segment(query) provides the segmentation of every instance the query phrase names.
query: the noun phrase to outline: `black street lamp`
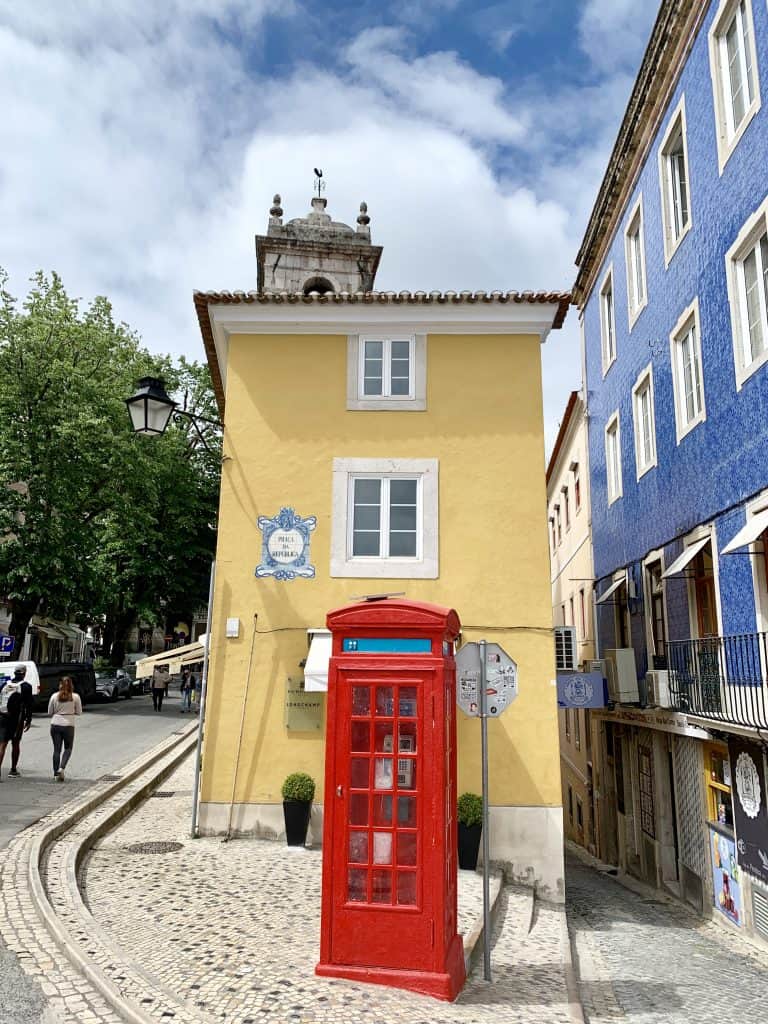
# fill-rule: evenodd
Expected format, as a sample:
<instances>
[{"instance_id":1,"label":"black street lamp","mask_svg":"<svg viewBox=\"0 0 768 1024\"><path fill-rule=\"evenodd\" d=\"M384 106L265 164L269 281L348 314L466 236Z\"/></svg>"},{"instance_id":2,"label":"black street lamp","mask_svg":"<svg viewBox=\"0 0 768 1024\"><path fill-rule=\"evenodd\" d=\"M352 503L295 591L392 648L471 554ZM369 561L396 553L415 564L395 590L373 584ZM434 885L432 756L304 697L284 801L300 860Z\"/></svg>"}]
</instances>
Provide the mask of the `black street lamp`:
<instances>
[{"instance_id":1,"label":"black street lamp","mask_svg":"<svg viewBox=\"0 0 768 1024\"><path fill-rule=\"evenodd\" d=\"M180 409L177 402L170 398L161 379L152 377L144 377L139 380L136 393L125 401L128 409L134 433L156 435L163 435L171 419L177 424L187 420L191 423L204 447L208 448L205 437L199 426L202 423L220 428L224 425L219 421L189 412L185 409Z\"/></svg>"},{"instance_id":2,"label":"black street lamp","mask_svg":"<svg viewBox=\"0 0 768 1024\"><path fill-rule=\"evenodd\" d=\"M135 433L157 435L163 434L177 405L167 394L162 380L154 377L144 377L139 380L136 394L125 400Z\"/></svg>"}]
</instances>

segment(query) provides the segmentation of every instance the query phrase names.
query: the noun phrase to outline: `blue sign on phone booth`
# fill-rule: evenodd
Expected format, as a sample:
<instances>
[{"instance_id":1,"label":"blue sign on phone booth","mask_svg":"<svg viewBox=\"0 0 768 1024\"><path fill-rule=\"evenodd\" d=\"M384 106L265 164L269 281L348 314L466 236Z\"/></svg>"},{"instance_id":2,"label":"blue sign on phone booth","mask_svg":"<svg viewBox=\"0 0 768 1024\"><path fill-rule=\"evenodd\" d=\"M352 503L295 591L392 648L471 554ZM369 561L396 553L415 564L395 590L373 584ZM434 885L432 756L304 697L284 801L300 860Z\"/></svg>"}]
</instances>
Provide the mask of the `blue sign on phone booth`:
<instances>
[{"instance_id":1,"label":"blue sign on phone booth","mask_svg":"<svg viewBox=\"0 0 768 1024\"><path fill-rule=\"evenodd\" d=\"M0 655L9 655L13 652L14 644L14 638L8 635L0 634Z\"/></svg>"}]
</instances>

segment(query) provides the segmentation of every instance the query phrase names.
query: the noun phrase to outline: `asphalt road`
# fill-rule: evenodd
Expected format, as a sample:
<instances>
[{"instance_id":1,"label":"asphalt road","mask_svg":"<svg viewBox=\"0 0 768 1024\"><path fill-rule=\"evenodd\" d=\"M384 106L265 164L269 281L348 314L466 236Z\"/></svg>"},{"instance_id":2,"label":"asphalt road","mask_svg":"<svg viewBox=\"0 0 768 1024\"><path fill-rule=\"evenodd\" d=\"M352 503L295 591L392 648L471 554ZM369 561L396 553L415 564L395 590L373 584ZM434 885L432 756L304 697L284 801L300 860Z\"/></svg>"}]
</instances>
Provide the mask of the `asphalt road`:
<instances>
[{"instance_id":1,"label":"asphalt road","mask_svg":"<svg viewBox=\"0 0 768 1024\"><path fill-rule=\"evenodd\" d=\"M189 721L190 714L181 714L178 692L165 701L162 713L154 713L150 696L135 697L113 704L89 703L77 722L74 749L67 771L67 781L63 784L52 781L52 747L47 714L35 714L31 728L23 737L19 769L22 774L18 779L8 777L11 750L9 745L3 762L0 786L0 871L2 867L2 850L15 834L89 787L103 775L115 773L132 760ZM0 940L0 1024L55 1024L55 1018L47 1008L41 990L22 971L16 958Z\"/></svg>"},{"instance_id":2,"label":"asphalt road","mask_svg":"<svg viewBox=\"0 0 768 1024\"><path fill-rule=\"evenodd\" d=\"M63 784L54 782L52 776L52 747L48 715L34 714L32 727L23 737L19 764L20 778L9 778L11 749L9 744L0 772L0 850L21 830L60 805L62 801L69 801L104 775L113 773L187 722L191 715L180 713L179 693L172 693L160 713L154 713L150 696L135 696L130 700L122 699L116 703L89 703L77 721L74 747Z\"/></svg>"}]
</instances>

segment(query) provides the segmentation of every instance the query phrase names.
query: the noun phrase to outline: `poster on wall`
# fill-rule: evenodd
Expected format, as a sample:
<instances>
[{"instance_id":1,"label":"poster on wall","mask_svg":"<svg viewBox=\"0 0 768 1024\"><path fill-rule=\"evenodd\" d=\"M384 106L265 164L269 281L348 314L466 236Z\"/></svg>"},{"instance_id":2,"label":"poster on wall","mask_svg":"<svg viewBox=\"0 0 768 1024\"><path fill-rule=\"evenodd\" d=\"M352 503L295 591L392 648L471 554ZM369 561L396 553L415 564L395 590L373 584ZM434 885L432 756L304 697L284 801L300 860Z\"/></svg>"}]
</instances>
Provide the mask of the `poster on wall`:
<instances>
[{"instance_id":1,"label":"poster on wall","mask_svg":"<svg viewBox=\"0 0 768 1024\"><path fill-rule=\"evenodd\" d=\"M714 891L714 907L735 925L742 926L742 911L739 867L736 857L736 847L732 839L710 826L710 847L712 860Z\"/></svg>"},{"instance_id":2,"label":"poster on wall","mask_svg":"<svg viewBox=\"0 0 768 1024\"><path fill-rule=\"evenodd\" d=\"M255 570L256 577L261 578L270 576L282 582L299 578L315 578L315 568L310 561L310 534L316 529L317 521L315 516L304 517L296 513L293 508L283 507L275 517L259 516L257 522L259 528L262 532L262 550L261 561Z\"/></svg>"},{"instance_id":3,"label":"poster on wall","mask_svg":"<svg viewBox=\"0 0 768 1024\"><path fill-rule=\"evenodd\" d=\"M766 806L765 777L763 770L763 756L761 747L742 737L732 736L729 740L729 755L733 794L734 822L739 864L743 870L768 884L768 812Z\"/></svg>"}]
</instances>

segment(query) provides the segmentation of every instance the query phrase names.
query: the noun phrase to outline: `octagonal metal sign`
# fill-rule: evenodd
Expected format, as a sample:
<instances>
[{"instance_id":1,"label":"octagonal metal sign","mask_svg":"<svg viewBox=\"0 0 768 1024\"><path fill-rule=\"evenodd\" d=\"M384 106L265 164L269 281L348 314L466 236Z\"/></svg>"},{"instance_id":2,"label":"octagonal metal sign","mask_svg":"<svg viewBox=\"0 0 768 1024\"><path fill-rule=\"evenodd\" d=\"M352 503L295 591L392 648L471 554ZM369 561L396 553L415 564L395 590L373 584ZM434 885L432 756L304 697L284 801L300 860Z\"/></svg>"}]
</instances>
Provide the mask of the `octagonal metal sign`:
<instances>
[{"instance_id":1,"label":"octagonal metal sign","mask_svg":"<svg viewBox=\"0 0 768 1024\"><path fill-rule=\"evenodd\" d=\"M496 643L486 643L486 679L487 713L489 717L498 717L512 702L518 694L517 666L514 660ZM457 704L464 713L471 717L480 716L480 688L481 668L480 647L479 643L471 642L462 646L456 654L457 688Z\"/></svg>"}]
</instances>

